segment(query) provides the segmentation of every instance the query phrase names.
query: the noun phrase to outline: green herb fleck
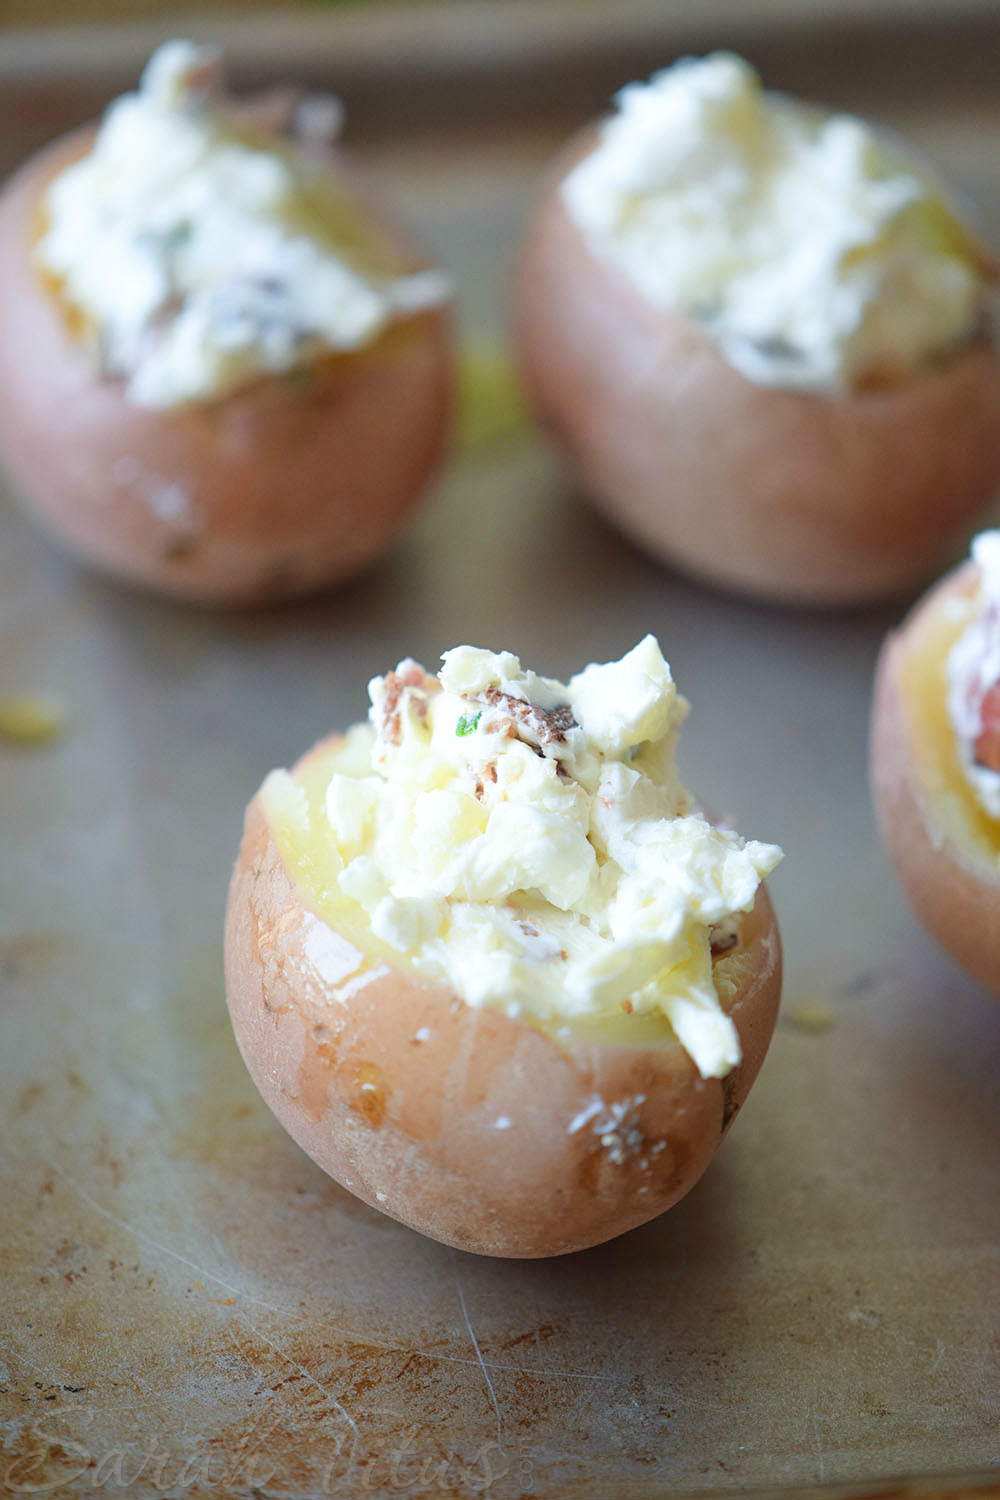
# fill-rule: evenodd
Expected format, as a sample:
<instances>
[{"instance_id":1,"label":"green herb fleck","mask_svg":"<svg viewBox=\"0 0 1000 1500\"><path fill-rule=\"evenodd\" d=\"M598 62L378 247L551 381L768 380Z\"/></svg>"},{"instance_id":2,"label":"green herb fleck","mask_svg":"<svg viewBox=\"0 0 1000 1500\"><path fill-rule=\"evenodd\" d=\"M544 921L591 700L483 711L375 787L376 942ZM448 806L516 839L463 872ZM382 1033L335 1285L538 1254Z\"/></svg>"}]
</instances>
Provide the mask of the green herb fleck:
<instances>
[{"instance_id":1,"label":"green herb fleck","mask_svg":"<svg viewBox=\"0 0 1000 1500\"><path fill-rule=\"evenodd\" d=\"M456 735L461 736L466 736L474 732L482 716L481 710L472 715L461 715L458 720L456 726Z\"/></svg>"},{"instance_id":2,"label":"green herb fleck","mask_svg":"<svg viewBox=\"0 0 1000 1500\"><path fill-rule=\"evenodd\" d=\"M189 220L180 220L167 231L163 241L164 247L168 252L178 249L190 239L193 233L193 223Z\"/></svg>"}]
</instances>

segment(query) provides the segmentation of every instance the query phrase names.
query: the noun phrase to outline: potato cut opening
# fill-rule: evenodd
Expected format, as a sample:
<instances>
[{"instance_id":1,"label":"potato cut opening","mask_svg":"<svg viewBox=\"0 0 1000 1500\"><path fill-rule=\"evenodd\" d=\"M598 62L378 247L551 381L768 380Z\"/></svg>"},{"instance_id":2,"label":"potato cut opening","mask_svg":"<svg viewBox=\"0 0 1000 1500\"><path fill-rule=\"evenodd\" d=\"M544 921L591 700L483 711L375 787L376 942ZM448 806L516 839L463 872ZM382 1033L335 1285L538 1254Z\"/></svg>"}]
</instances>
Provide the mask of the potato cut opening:
<instances>
[{"instance_id":1,"label":"potato cut opening","mask_svg":"<svg viewBox=\"0 0 1000 1500\"><path fill-rule=\"evenodd\" d=\"M948 656L959 637L975 618L978 594L974 578L962 591L949 593L932 608L921 611L908 630L902 655L900 689L908 724L909 747L917 784L935 825L969 857L987 865L995 873L1000 853L1000 822L989 815L981 805L963 769L956 732L948 712Z\"/></svg>"}]
</instances>

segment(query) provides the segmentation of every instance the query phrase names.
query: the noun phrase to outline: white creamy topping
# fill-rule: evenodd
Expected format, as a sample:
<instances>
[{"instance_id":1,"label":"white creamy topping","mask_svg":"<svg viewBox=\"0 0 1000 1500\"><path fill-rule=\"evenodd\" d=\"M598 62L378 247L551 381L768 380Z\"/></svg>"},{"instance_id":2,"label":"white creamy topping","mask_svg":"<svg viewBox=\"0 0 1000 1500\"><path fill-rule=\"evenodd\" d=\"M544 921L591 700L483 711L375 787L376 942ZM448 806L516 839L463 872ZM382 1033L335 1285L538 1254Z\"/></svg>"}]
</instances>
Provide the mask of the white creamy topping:
<instances>
[{"instance_id":1,"label":"white creamy topping","mask_svg":"<svg viewBox=\"0 0 1000 1500\"><path fill-rule=\"evenodd\" d=\"M1000 819L1000 773L976 761L976 743L984 731L983 712L984 700L991 689L1000 688L1000 530L991 530L978 535L972 543L972 558L979 571L980 612L959 638L948 657L948 708L956 733L962 765L982 807L992 817Z\"/></svg>"},{"instance_id":2,"label":"white creamy topping","mask_svg":"<svg viewBox=\"0 0 1000 1500\"><path fill-rule=\"evenodd\" d=\"M596 252L620 267L650 302L686 313L699 323L736 370L757 383L836 393L869 379L901 378L957 346L973 332L982 309L982 285L966 233L915 166L857 118L822 113L763 91L758 74L737 56L722 53L680 62L617 94L618 113L602 125L598 146L569 173L561 186L565 206Z\"/></svg>"},{"instance_id":3,"label":"white creamy topping","mask_svg":"<svg viewBox=\"0 0 1000 1500\"><path fill-rule=\"evenodd\" d=\"M336 222L359 212L337 198L322 155L271 138L265 147L240 132L223 95L217 49L176 40L162 46L148 62L137 91L110 106L89 154L54 178L45 201L47 225L36 251L39 264L59 281L62 295L85 319L94 335L104 372L125 379L130 399L142 406L160 408L219 397L263 374L296 370L326 353L354 351L372 341L390 320L442 299L448 287L435 271L393 278L350 263ZM303 140L314 139L319 125L335 130L337 113L326 104L302 111Z\"/></svg>"},{"instance_id":4,"label":"white creamy topping","mask_svg":"<svg viewBox=\"0 0 1000 1500\"><path fill-rule=\"evenodd\" d=\"M734 915L751 910L762 878L777 865L781 850L716 828L695 810L674 769L674 739L687 711L655 640L649 635L618 663L589 666L566 685L522 669L516 656L462 646L445 653L438 679L410 660L371 684L371 724L352 729L325 798L329 830L341 860L340 891L365 908L372 931L429 977L447 982L471 1005L494 1004L544 1020L598 1017L634 1011L664 1013L703 1076L724 1076L741 1059L737 1031L720 1004L713 978L713 941L730 942Z\"/></svg>"}]
</instances>

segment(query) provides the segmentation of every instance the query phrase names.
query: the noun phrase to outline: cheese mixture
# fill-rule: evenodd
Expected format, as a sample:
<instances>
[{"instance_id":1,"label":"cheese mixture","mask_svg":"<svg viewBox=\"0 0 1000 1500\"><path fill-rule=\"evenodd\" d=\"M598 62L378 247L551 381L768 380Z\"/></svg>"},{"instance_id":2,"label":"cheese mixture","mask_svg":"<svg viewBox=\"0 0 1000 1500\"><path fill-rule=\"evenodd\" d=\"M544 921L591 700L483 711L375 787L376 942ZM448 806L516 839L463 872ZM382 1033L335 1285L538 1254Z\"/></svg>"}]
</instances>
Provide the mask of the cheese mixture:
<instances>
[{"instance_id":1,"label":"cheese mixture","mask_svg":"<svg viewBox=\"0 0 1000 1500\"><path fill-rule=\"evenodd\" d=\"M410 660L370 684L371 723L354 727L325 793L326 843L336 848L335 877L342 895L362 909L372 932L428 978L446 982L473 1006L494 1005L547 1022L638 1013L664 1014L703 1076L724 1076L741 1060L737 1031L721 1005L713 979L713 957L739 942L740 915L752 909L761 881L780 861L781 850L716 827L700 814L678 779L673 758L677 731L687 712L656 641L649 635L617 663L589 666L566 684L523 670L517 656L461 646L445 653L437 678ZM285 819L297 793L287 772L275 772L265 785L265 799Z\"/></svg>"},{"instance_id":2,"label":"cheese mixture","mask_svg":"<svg viewBox=\"0 0 1000 1500\"><path fill-rule=\"evenodd\" d=\"M148 62L137 93L122 97L108 109L90 153L54 178L44 202L45 228L36 249L37 262L87 329L105 374L123 379L132 402L157 409L218 398L264 374L292 372L330 353L354 351L372 342L392 320L443 299L448 286L436 271L401 276L399 262L384 269L386 244L372 266L372 233L359 224L359 211L335 185L322 150L302 150L240 122L223 95L219 55L215 49L177 40L163 45ZM334 131L337 113L308 100L302 128L314 137L320 113Z\"/></svg>"},{"instance_id":3,"label":"cheese mixture","mask_svg":"<svg viewBox=\"0 0 1000 1500\"><path fill-rule=\"evenodd\" d=\"M685 59L616 95L617 113L603 125L597 147L571 171L561 186L566 208L596 253L619 267L651 302L694 318L737 371L761 384L837 394L863 383L904 379L973 336L983 315L983 290L976 249L929 180L902 152L854 117L827 114L764 91L755 70L735 55L720 53L701 59Z\"/></svg>"},{"instance_id":4,"label":"cheese mixture","mask_svg":"<svg viewBox=\"0 0 1000 1500\"><path fill-rule=\"evenodd\" d=\"M973 541L972 557L979 571L980 609L976 619L959 637L948 658L948 708L957 738L961 763L983 809L992 817L1000 820L1000 529L982 533Z\"/></svg>"}]
</instances>

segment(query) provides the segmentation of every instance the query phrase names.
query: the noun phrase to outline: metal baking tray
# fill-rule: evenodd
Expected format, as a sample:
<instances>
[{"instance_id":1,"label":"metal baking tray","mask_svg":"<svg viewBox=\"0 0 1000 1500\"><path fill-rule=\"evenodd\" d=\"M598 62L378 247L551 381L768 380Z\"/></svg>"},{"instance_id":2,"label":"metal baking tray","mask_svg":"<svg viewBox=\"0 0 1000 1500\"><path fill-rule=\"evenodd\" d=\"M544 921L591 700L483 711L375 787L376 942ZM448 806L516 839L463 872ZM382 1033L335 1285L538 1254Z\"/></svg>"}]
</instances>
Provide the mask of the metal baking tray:
<instances>
[{"instance_id":1,"label":"metal baking tray","mask_svg":"<svg viewBox=\"0 0 1000 1500\"><path fill-rule=\"evenodd\" d=\"M458 456L407 539L367 577L322 600L270 612L213 613L173 606L102 583L62 559L10 505L0 506L0 694L51 693L65 706L65 733L46 749L0 749L0 1250L3 1267L0 1494L190 1496L445 1495L620 1497L748 1492L921 1495L1000 1494L1000 1139L996 1114L1000 1013L925 937L905 907L876 840L866 788L866 734L873 659L900 607L853 615L791 614L713 594L651 562L591 515L530 428L514 426ZM223 1001L220 940L225 891L246 802L266 772L365 712L365 680L408 653L429 663L459 640L509 648L556 676L617 654L655 630L694 709L681 746L686 779L748 834L782 842L788 861L772 882L788 954L784 1011L765 1070L726 1146L695 1191L663 1219L603 1247L552 1262L492 1262L445 1249L372 1212L327 1179L287 1138L258 1099L234 1047ZM565 57L551 41L559 7L548 7L548 43L509 44L491 76L471 18L423 46L404 94L405 55L358 42L358 18L310 17L300 73L363 99L368 162L455 275L466 336L495 344L502 336L507 279L530 196L549 151L620 82L705 39L697 27L622 27L614 49L579 38ZM1000 121L982 70L999 30L985 13L946 32L900 26L886 89L882 32L859 25L817 60L800 33L757 31L749 51L784 84L877 112L907 133L980 201L987 233L1000 231ZM130 77L151 36L117 34L108 69L75 70L73 39L8 36L0 135L8 158L72 123ZM244 77L267 71L243 32L232 38ZM294 27L279 61L292 74Z\"/></svg>"}]
</instances>

